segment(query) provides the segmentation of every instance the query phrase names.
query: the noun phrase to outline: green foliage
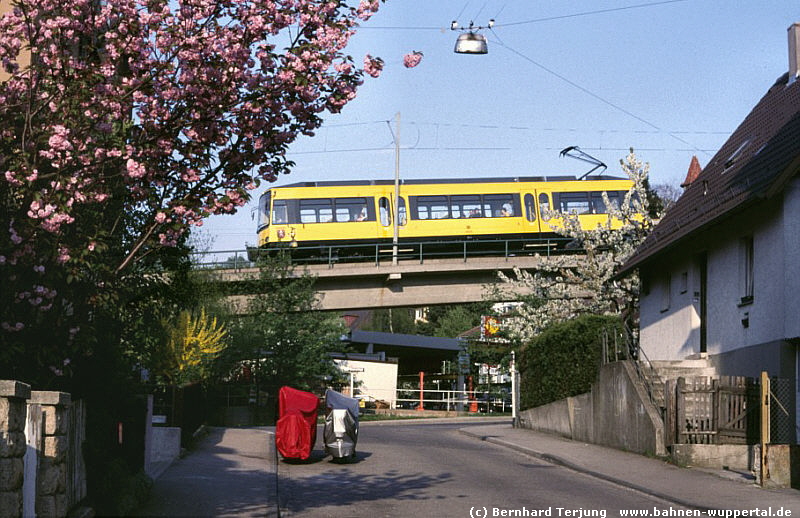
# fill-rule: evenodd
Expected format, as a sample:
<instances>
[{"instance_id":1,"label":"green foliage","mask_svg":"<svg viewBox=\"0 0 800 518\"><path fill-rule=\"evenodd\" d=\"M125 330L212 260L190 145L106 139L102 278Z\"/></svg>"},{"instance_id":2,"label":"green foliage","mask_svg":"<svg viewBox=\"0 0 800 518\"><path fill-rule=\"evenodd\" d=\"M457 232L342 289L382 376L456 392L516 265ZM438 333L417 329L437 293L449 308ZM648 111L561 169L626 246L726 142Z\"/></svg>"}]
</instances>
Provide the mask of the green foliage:
<instances>
[{"instance_id":1,"label":"green foliage","mask_svg":"<svg viewBox=\"0 0 800 518\"><path fill-rule=\"evenodd\" d=\"M521 408L529 408L542 405L568 397L588 392L596 378L601 362L603 330L608 328L621 329L622 324L617 316L583 315L575 319L551 325L524 347L520 359L521 391Z\"/></svg>"},{"instance_id":2,"label":"green foliage","mask_svg":"<svg viewBox=\"0 0 800 518\"><path fill-rule=\"evenodd\" d=\"M407 308L390 308L373 310L370 321L362 327L365 331L369 331L393 333L404 334L418 334L417 326L414 321L414 310Z\"/></svg>"},{"instance_id":3,"label":"green foliage","mask_svg":"<svg viewBox=\"0 0 800 518\"><path fill-rule=\"evenodd\" d=\"M222 377L226 376L242 362L247 361L263 387L274 394L281 385L291 385L300 389L310 389L320 386L324 380L335 376L339 373L328 353L342 350L341 336L345 333L344 322L336 315L319 311L314 286L315 279L307 274L297 274L286 257L279 255L260 262L260 277L251 284L252 292L256 294L249 304L247 315L231 318L226 325L231 338L231 345L222 353L218 362L218 374Z\"/></svg>"},{"instance_id":4,"label":"green foliage","mask_svg":"<svg viewBox=\"0 0 800 518\"><path fill-rule=\"evenodd\" d=\"M153 480L142 471L132 474L123 460L116 458L104 465L105 473L101 480L100 486L96 492L97 497L92 503L96 507L95 511L104 516L129 516L145 502L153 485Z\"/></svg>"},{"instance_id":5,"label":"green foliage","mask_svg":"<svg viewBox=\"0 0 800 518\"><path fill-rule=\"evenodd\" d=\"M491 313L490 303L486 302L479 303L445 306L436 309L429 312L428 321L432 329L433 336L454 338L481 324L481 316L490 315Z\"/></svg>"}]
</instances>

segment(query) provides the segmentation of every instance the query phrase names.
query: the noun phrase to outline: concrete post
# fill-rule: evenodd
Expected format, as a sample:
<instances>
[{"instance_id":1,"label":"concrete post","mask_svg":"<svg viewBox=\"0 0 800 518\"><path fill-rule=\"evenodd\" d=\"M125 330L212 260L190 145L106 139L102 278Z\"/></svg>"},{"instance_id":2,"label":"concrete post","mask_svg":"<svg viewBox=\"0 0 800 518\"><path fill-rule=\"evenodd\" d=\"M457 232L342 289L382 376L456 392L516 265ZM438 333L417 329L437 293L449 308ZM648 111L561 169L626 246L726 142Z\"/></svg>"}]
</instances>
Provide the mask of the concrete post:
<instances>
[{"instance_id":1,"label":"concrete post","mask_svg":"<svg viewBox=\"0 0 800 518\"><path fill-rule=\"evenodd\" d=\"M68 393L45 391L32 391L30 402L41 406L44 416L44 450L40 462L38 477L36 507L36 512L38 516L65 517L68 511L67 486L67 469L66 464L68 444L69 417L68 408L71 403L71 397Z\"/></svg>"},{"instance_id":2,"label":"concrete post","mask_svg":"<svg viewBox=\"0 0 800 518\"><path fill-rule=\"evenodd\" d=\"M23 459L26 448L24 429L27 411L27 401L31 394L30 386L17 381L0 380L0 516L16 518L22 515L22 505L23 499L22 490L24 478L24 463Z\"/></svg>"}]
</instances>

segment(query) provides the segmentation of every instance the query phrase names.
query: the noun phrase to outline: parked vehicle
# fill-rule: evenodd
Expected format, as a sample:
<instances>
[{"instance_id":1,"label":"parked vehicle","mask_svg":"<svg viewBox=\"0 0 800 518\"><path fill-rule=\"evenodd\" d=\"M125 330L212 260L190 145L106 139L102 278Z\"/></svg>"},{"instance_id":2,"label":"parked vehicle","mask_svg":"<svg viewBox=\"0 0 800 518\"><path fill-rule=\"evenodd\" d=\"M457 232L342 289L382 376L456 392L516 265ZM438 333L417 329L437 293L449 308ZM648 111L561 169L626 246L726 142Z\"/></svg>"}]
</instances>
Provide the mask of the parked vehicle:
<instances>
[{"instance_id":1,"label":"parked vehicle","mask_svg":"<svg viewBox=\"0 0 800 518\"><path fill-rule=\"evenodd\" d=\"M327 390L325 396L326 413L323 434L323 439L326 452L336 459L350 459L355 458L356 454L355 450L358 437L359 411L359 401L332 390Z\"/></svg>"},{"instance_id":2,"label":"parked vehicle","mask_svg":"<svg viewBox=\"0 0 800 518\"><path fill-rule=\"evenodd\" d=\"M284 459L307 460L310 456L316 440L319 398L311 393L285 386L280 389L279 396L279 417L276 427L275 437L277 450Z\"/></svg>"}]
</instances>

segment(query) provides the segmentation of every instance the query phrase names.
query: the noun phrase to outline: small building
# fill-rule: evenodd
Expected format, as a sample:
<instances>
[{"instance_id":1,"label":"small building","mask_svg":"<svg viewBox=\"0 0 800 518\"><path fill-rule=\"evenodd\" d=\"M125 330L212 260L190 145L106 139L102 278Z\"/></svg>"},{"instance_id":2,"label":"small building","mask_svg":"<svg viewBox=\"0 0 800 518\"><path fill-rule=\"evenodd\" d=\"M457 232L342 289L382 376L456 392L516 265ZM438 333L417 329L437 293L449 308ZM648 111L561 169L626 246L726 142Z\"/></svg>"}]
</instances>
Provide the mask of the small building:
<instances>
[{"instance_id":1,"label":"small building","mask_svg":"<svg viewBox=\"0 0 800 518\"><path fill-rule=\"evenodd\" d=\"M465 344L459 339L368 331L354 330L345 336L345 341L354 352L370 354L382 354L386 357L397 358L398 366L398 375L414 375L422 371L428 373L441 373L443 361L457 361L459 353L465 350Z\"/></svg>"},{"instance_id":2,"label":"small building","mask_svg":"<svg viewBox=\"0 0 800 518\"><path fill-rule=\"evenodd\" d=\"M397 392L398 363L396 358L387 357L383 354L341 353L333 353L332 357L334 362L342 372L350 376L354 389L351 394L349 386L343 392L352 397L360 396L368 401L385 403L390 408L396 408Z\"/></svg>"}]
</instances>

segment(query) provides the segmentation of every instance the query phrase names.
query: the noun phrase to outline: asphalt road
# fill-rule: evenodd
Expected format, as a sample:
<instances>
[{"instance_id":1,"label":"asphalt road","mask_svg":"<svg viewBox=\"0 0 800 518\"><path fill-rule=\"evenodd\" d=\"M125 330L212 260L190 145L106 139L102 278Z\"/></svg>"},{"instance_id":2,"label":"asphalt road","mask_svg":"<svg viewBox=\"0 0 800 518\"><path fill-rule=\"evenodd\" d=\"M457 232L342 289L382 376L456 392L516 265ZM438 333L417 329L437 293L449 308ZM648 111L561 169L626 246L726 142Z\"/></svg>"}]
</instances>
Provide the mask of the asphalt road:
<instances>
[{"instance_id":1,"label":"asphalt road","mask_svg":"<svg viewBox=\"0 0 800 518\"><path fill-rule=\"evenodd\" d=\"M535 459L524 456L503 447L464 436L457 431L465 424L378 424L362 423L355 463L339 464L324 456L320 439L311 460L303 463L278 462L277 487L280 517L449 517L536 516L537 512L550 512L549 516L619 516L619 509L669 509L669 505L645 495Z\"/></svg>"}]
</instances>

